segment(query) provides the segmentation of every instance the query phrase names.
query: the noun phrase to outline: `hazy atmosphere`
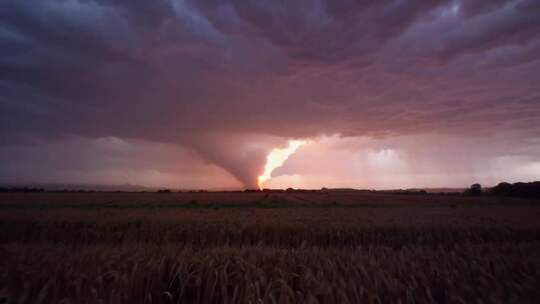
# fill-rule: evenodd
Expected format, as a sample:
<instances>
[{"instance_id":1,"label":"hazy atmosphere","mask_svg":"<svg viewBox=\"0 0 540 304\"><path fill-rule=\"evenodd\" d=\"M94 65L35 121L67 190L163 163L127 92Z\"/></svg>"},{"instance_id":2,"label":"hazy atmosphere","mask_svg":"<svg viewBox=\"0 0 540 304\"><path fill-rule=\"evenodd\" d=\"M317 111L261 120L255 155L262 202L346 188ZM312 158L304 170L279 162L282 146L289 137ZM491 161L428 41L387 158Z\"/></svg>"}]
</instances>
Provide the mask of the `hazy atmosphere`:
<instances>
[{"instance_id":1,"label":"hazy atmosphere","mask_svg":"<svg viewBox=\"0 0 540 304\"><path fill-rule=\"evenodd\" d=\"M476 181L486 185L540 179L540 3L536 1L232 1L101 1L1 1L0 11L0 183L46 183L130 184L184 188L255 188L271 149L286 147L289 140L306 140L263 185L272 188L298 187L303 188L338 187L370 188L433 187L464 187Z\"/></svg>"},{"instance_id":2,"label":"hazy atmosphere","mask_svg":"<svg viewBox=\"0 0 540 304\"><path fill-rule=\"evenodd\" d=\"M0 0L0 303L19 304L114 304L131 303L154 304L267 304L400 303L405 304L540 303L540 0Z\"/></svg>"}]
</instances>

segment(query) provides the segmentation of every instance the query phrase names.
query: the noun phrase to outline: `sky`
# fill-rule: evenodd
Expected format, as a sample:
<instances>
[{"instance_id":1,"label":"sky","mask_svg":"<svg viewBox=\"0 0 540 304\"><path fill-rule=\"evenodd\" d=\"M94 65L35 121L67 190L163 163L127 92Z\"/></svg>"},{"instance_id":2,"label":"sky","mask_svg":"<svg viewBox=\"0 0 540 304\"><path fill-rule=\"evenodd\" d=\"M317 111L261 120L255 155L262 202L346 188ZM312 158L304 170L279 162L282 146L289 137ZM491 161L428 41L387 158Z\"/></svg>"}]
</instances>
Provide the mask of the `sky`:
<instances>
[{"instance_id":1,"label":"sky","mask_svg":"<svg viewBox=\"0 0 540 304\"><path fill-rule=\"evenodd\" d=\"M184 188L254 188L264 168L267 155L274 149L285 148L290 140L308 140L275 171L264 186L275 188L348 187L378 189L425 187L464 187L476 182L488 186L503 181L540 181L540 1L473 0L394 1L330 0L291 1L237 0L131 0L8 0L0 2L0 184L30 183L135 184L148 186Z\"/></svg>"}]
</instances>

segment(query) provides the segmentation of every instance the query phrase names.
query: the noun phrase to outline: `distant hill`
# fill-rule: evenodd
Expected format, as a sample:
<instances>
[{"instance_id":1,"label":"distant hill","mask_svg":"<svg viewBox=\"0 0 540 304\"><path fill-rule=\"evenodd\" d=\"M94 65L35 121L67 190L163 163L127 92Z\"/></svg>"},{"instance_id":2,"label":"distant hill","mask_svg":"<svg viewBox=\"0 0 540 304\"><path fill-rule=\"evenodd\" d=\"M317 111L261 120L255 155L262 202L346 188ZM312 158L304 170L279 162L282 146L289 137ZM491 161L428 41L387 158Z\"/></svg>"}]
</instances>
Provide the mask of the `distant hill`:
<instances>
[{"instance_id":1,"label":"distant hill","mask_svg":"<svg viewBox=\"0 0 540 304\"><path fill-rule=\"evenodd\" d=\"M25 190L23 189L32 190L37 190L42 189L45 191L85 191L108 192L140 192L144 191L151 192L156 192L160 190L166 189L172 192L183 191L214 191L218 192L223 191L239 191L244 189L232 187L213 188L205 189L184 188L156 187L151 187L138 185L128 184L105 185L103 184L80 184L58 183L22 183L18 184L0 184L0 189ZM19 191L22 192L35 192L33 191Z\"/></svg>"},{"instance_id":2,"label":"distant hill","mask_svg":"<svg viewBox=\"0 0 540 304\"><path fill-rule=\"evenodd\" d=\"M127 184L113 185L91 184L74 184L52 183L30 183L26 184L12 184L0 185L0 188L9 189L43 189L46 191L61 191L65 190L70 191L80 191L78 190L87 191L110 192L118 191L125 192L153 191L156 191L162 188L149 187L137 185Z\"/></svg>"}]
</instances>

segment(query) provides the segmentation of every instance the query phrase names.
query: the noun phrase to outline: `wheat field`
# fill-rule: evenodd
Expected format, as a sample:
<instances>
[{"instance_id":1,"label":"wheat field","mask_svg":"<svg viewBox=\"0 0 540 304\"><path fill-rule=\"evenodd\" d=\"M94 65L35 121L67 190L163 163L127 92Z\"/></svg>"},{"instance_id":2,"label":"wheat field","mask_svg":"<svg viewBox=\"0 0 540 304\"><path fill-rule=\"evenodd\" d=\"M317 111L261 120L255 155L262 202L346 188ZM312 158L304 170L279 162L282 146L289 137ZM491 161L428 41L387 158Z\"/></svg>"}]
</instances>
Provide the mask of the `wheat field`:
<instances>
[{"instance_id":1,"label":"wheat field","mask_svg":"<svg viewBox=\"0 0 540 304\"><path fill-rule=\"evenodd\" d=\"M540 296L540 207L535 201L429 195L419 196L352 193L326 194L200 193L147 194L127 193L67 193L15 194L0 195L0 298L3 303L538 303Z\"/></svg>"}]
</instances>

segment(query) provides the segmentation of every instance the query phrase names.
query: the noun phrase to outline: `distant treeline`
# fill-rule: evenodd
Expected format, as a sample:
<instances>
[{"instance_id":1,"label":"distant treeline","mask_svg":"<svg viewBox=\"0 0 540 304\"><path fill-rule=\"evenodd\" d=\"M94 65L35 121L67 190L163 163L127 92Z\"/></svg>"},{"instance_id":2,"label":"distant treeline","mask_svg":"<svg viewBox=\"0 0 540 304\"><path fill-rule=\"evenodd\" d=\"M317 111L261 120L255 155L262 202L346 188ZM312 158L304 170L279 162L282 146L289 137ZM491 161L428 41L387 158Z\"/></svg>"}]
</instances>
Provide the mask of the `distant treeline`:
<instances>
[{"instance_id":1,"label":"distant treeline","mask_svg":"<svg viewBox=\"0 0 540 304\"><path fill-rule=\"evenodd\" d=\"M514 184L503 182L492 188L487 192L489 193L501 196L519 197L526 198L540 198L540 181L533 182L526 183L520 182Z\"/></svg>"},{"instance_id":2,"label":"distant treeline","mask_svg":"<svg viewBox=\"0 0 540 304\"><path fill-rule=\"evenodd\" d=\"M0 192L45 192L45 189L41 188L25 187L0 187Z\"/></svg>"},{"instance_id":3,"label":"distant treeline","mask_svg":"<svg viewBox=\"0 0 540 304\"><path fill-rule=\"evenodd\" d=\"M260 192L281 193L286 192L291 193L324 193L347 192L352 192L409 195L449 195L453 196L458 195L476 196L481 195L491 195L526 198L540 198L540 181L526 183L522 182L514 183L513 184L505 182L499 183L496 187L482 189L481 184L474 184L462 193L458 192L431 192L421 189L374 190L345 189L332 189L322 188L319 190L286 188L288 189L251 189L232 191L219 191L217 192L236 193L255 193ZM33 187L0 187L0 192L23 192L27 193L36 192L77 192L81 193L92 192L96 192L95 190L77 189L47 190L43 188ZM175 191L168 189L158 189L156 193L188 192L186 193L205 193L209 190L201 190ZM104 192L139 192L143 193L149 191L101 191Z\"/></svg>"}]
</instances>

